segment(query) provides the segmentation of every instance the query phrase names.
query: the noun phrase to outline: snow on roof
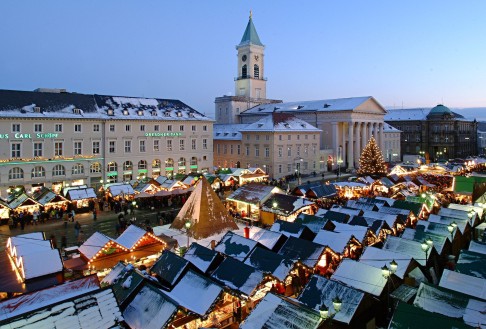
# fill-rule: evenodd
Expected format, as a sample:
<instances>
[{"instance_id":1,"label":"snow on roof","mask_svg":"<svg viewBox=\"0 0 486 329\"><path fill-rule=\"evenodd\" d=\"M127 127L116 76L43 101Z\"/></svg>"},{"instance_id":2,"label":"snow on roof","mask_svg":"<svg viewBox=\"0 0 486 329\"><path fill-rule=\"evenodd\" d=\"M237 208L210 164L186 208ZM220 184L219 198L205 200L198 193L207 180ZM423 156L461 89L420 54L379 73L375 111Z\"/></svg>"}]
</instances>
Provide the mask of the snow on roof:
<instances>
[{"instance_id":1,"label":"snow on roof","mask_svg":"<svg viewBox=\"0 0 486 329\"><path fill-rule=\"evenodd\" d=\"M63 264L62 259L60 253L58 249L51 249L45 250L38 251L34 253L30 253L22 256L23 262L23 267L25 275L25 279L30 279L54 273L58 273L63 271Z\"/></svg>"},{"instance_id":2,"label":"snow on roof","mask_svg":"<svg viewBox=\"0 0 486 329\"><path fill-rule=\"evenodd\" d=\"M330 210L336 212L338 212L350 215L351 216L359 216L362 212L362 210L360 209L353 209L346 207L339 206L337 205L333 205Z\"/></svg>"},{"instance_id":3,"label":"snow on roof","mask_svg":"<svg viewBox=\"0 0 486 329\"><path fill-rule=\"evenodd\" d=\"M261 328L270 329L286 329L305 328L307 329L318 328L322 320L318 311L306 307L302 304L286 298L284 297L279 297L269 292L259 303L240 326L241 329L257 329Z\"/></svg>"},{"instance_id":4,"label":"snow on roof","mask_svg":"<svg viewBox=\"0 0 486 329\"><path fill-rule=\"evenodd\" d=\"M346 111L350 111L361 105L367 101L374 98L370 96L363 97L354 97L348 98L330 99L310 101L285 102L276 104L261 104L243 112L242 115L251 114L257 114L277 112L304 112L308 111L315 112L313 111L323 112Z\"/></svg>"},{"instance_id":5,"label":"snow on roof","mask_svg":"<svg viewBox=\"0 0 486 329\"><path fill-rule=\"evenodd\" d=\"M345 258L342 261L330 279L342 282L354 288L371 294L378 297L381 295L388 280L383 277L381 269L359 262Z\"/></svg>"},{"instance_id":6,"label":"snow on roof","mask_svg":"<svg viewBox=\"0 0 486 329\"><path fill-rule=\"evenodd\" d=\"M359 262L381 269L385 265L388 267L390 267L389 263L393 260L398 264L397 269L394 275L402 279L404 278L409 266L412 261L412 257L407 255L388 250L376 248L376 247L369 246L365 248L365 249L359 260Z\"/></svg>"},{"instance_id":7,"label":"snow on roof","mask_svg":"<svg viewBox=\"0 0 486 329\"><path fill-rule=\"evenodd\" d=\"M384 132L387 133L397 133L402 131L392 126L387 123L384 123Z\"/></svg>"},{"instance_id":8,"label":"snow on roof","mask_svg":"<svg viewBox=\"0 0 486 329\"><path fill-rule=\"evenodd\" d=\"M455 271L461 273L469 275L479 278L486 279L486 255L466 250L461 250L456 264Z\"/></svg>"},{"instance_id":9,"label":"snow on roof","mask_svg":"<svg viewBox=\"0 0 486 329\"><path fill-rule=\"evenodd\" d=\"M122 272L126 271L129 269L127 267L131 268L132 267L131 263L130 265L126 265L122 262L121 261L115 265L111 270L108 275L104 277L101 283L102 286L106 285L110 285L114 283L120 276Z\"/></svg>"},{"instance_id":10,"label":"snow on roof","mask_svg":"<svg viewBox=\"0 0 486 329\"><path fill-rule=\"evenodd\" d=\"M121 194L130 195L135 194L135 192L130 184L119 184L117 185L111 185L108 189L109 191L112 196L117 196Z\"/></svg>"},{"instance_id":11,"label":"snow on roof","mask_svg":"<svg viewBox=\"0 0 486 329\"><path fill-rule=\"evenodd\" d=\"M17 317L18 316L59 302L68 299L99 289L100 285L96 275L91 275L77 280L71 281L49 288L25 294L0 302L0 321Z\"/></svg>"},{"instance_id":12,"label":"snow on roof","mask_svg":"<svg viewBox=\"0 0 486 329\"><path fill-rule=\"evenodd\" d=\"M480 218L482 218L483 214L483 207L471 205L467 205L452 203L451 202L448 206L449 209L453 209L466 211L468 212L472 210L477 213Z\"/></svg>"},{"instance_id":13,"label":"snow on roof","mask_svg":"<svg viewBox=\"0 0 486 329\"><path fill-rule=\"evenodd\" d=\"M257 287L264 279L264 273L254 268L253 267L231 257L226 257L223 261L213 273L211 277L230 289L250 297Z\"/></svg>"},{"instance_id":14,"label":"snow on roof","mask_svg":"<svg viewBox=\"0 0 486 329\"><path fill-rule=\"evenodd\" d=\"M314 239L313 242L317 243L324 246L327 246L337 253L342 253L347 245L352 236L351 232L336 232L324 230L320 230L317 235Z\"/></svg>"},{"instance_id":15,"label":"snow on roof","mask_svg":"<svg viewBox=\"0 0 486 329\"><path fill-rule=\"evenodd\" d=\"M316 243L302 239L296 238L291 236L285 243L279 251L278 254L282 255L287 258L296 261L300 259L306 266L313 268L317 264L325 249L325 247Z\"/></svg>"},{"instance_id":16,"label":"snow on roof","mask_svg":"<svg viewBox=\"0 0 486 329\"><path fill-rule=\"evenodd\" d=\"M242 135L240 131L240 130L248 125L249 124L214 124L213 127L213 136L214 140L242 140Z\"/></svg>"},{"instance_id":17,"label":"snow on roof","mask_svg":"<svg viewBox=\"0 0 486 329\"><path fill-rule=\"evenodd\" d=\"M364 293L358 290L354 289L336 281L327 279L319 275L313 275L298 298L298 300L314 310L319 311L324 304L328 309L330 314L335 314L332 320L348 324L351 322L364 297ZM342 306L339 312L336 313L333 306L333 301L337 296L342 302Z\"/></svg>"},{"instance_id":18,"label":"snow on roof","mask_svg":"<svg viewBox=\"0 0 486 329\"><path fill-rule=\"evenodd\" d=\"M105 245L109 243L112 239L103 234L99 232L94 232L79 248L79 252L83 255L89 260L93 258L97 253L105 247Z\"/></svg>"},{"instance_id":19,"label":"snow on roof","mask_svg":"<svg viewBox=\"0 0 486 329\"><path fill-rule=\"evenodd\" d=\"M265 229L254 226L253 225L250 229L250 239L257 241L257 242L271 250L273 249L278 242L284 235L280 233Z\"/></svg>"},{"instance_id":20,"label":"snow on roof","mask_svg":"<svg viewBox=\"0 0 486 329\"><path fill-rule=\"evenodd\" d=\"M363 242L365 238L368 231L368 228L366 227L354 225L345 224L337 222L333 222L334 226L335 224L334 232L348 233L353 235L358 241Z\"/></svg>"},{"instance_id":21,"label":"snow on roof","mask_svg":"<svg viewBox=\"0 0 486 329\"><path fill-rule=\"evenodd\" d=\"M437 215L442 216L450 217L468 220L469 219L468 215L468 211L464 210L455 209L451 208L441 208L437 214Z\"/></svg>"},{"instance_id":22,"label":"snow on roof","mask_svg":"<svg viewBox=\"0 0 486 329\"><path fill-rule=\"evenodd\" d=\"M255 122L247 125L244 127L240 128L240 132L284 132L282 133L291 132L313 132L317 133L321 131L321 130L313 126L307 122L294 116L290 114L280 113L272 113Z\"/></svg>"},{"instance_id":23,"label":"snow on roof","mask_svg":"<svg viewBox=\"0 0 486 329\"><path fill-rule=\"evenodd\" d=\"M158 277L163 280L163 284L167 284L171 287L174 286L181 277L189 267L190 264L189 261L172 252L168 250L164 250L151 269L151 272L157 274Z\"/></svg>"},{"instance_id":24,"label":"snow on roof","mask_svg":"<svg viewBox=\"0 0 486 329\"><path fill-rule=\"evenodd\" d=\"M484 243L472 240L470 243L469 248L468 250L470 251L479 253L484 254L486 255L486 243Z\"/></svg>"},{"instance_id":25,"label":"snow on roof","mask_svg":"<svg viewBox=\"0 0 486 329\"><path fill-rule=\"evenodd\" d=\"M178 305L159 289L154 288L151 284L147 284L136 294L134 298L124 311L123 316L129 327L134 329L157 328L166 328L169 322L178 311Z\"/></svg>"},{"instance_id":26,"label":"snow on roof","mask_svg":"<svg viewBox=\"0 0 486 329\"><path fill-rule=\"evenodd\" d=\"M427 120L427 116L431 109L417 108L413 108L409 109L396 109L388 110L388 112L385 116L384 120L387 121L407 121L405 120L422 121Z\"/></svg>"},{"instance_id":27,"label":"snow on roof","mask_svg":"<svg viewBox=\"0 0 486 329\"><path fill-rule=\"evenodd\" d=\"M222 253L226 255L234 257L242 261L258 244L255 240L249 239L229 231L225 235L221 240L216 246L214 250Z\"/></svg>"},{"instance_id":28,"label":"snow on roof","mask_svg":"<svg viewBox=\"0 0 486 329\"><path fill-rule=\"evenodd\" d=\"M9 323L6 327L11 328L110 328L118 327L118 323L123 320L117 303L115 297L111 288L104 288L88 292L86 295L78 296L68 299L62 297L62 302L52 307L48 306L23 316Z\"/></svg>"},{"instance_id":29,"label":"snow on roof","mask_svg":"<svg viewBox=\"0 0 486 329\"><path fill-rule=\"evenodd\" d=\"M426 265L425 254L421 247L421 243L416 241L404 239L397 237L389 235L386 240L386 241L382 249L392 251L409 256L415 259L420 265L424 266Z\"/></svg>"},{"instance_id":30,"label":"snow on roof","mask_svg":"<svg viewBox=\"0 0 486 329\"><path fill-rule=\"evenodd\" d=\"M267 250L263 248L256 247L252 252L246 259L244 263L253 267L265 273L270 273L277 278L283 282L293 267L294 261L288 259L283 256L272 251Z\"/></svg>"},{"instance_id":31,"label":"snow on roof","mask_svg":"<svg viewBox=\"0 0 486 329\"><path fill-rule=\"evenodd\" d=\"M405 210L394 208L387 207L383 207L376 211L369 211L365 210L362 215L363 217L372 218L380 220L384 220L390 227L393 227L397 219L397 215L395 214L385 213L390 209L397 209L397 212L407 212L408 215L410 212Z\"/></svg>"},{"instance_id":32,"label":"snow on roof","mask_svg":"<svg viewBox=\"0 0 486 329\"><path fill-rule=\"evenodd\" d=\"M177 302L183 307L201 316L207 315L211 308L223 291L223 288L204 276L202 276L191 270L189 270L184 276L167 295Z\"/></svg>"},{"instance_id":33,"label":"snow on roof","mask_svg":"<svg viewBox=\"0 0 486 329\"><path fill-rule=\"evenodd\" d=\"M333 185L338 186L342 188L343 187L360 188L369 188L369 186L367 184L354 182L334 182Z\"/></svg>"},{"instance_id":34,"label":"snow on roof","mask_svg":"<svg viewBox=\"0 0 486 329\"><path fill-rule=\"evenodd\" d=\"M216 258L218 254L217 252L211 249L204 247L197 243L192 243L190 247L184 255L184 259L185 259L191 263L204 273L206 273L213 262Z\"/></svg>"},{"instance_id":35,"label":"snow on roof","mask_svg":"<svg viewBox=\"0 0 486 329\"><path fill-rule=\"evenodd\" d=\"M95 192L93 188L81 188L79 189L70 189L67 193L68 196L70 200L74 201L75 200L81 200L91 198L95 198L97 197Z\"/></svg>"},{"instance_id":36,"label":"snow on roof","mask_svg":"<svg viewBox=\"0 0 486 329\"><path fill-rule=\"evenodd\" d=\"M431 233L444 236L451 240L451 234L448 230L448 225L447 225L440 223L432 222L424 220L419 220L416 225L416 229L422 229L417 227L422 227L425 232ZM457 228L454 228L453 233L454 235L457 231Z\"/></svg>"},{"instance_id":37,"label":"snow on roof","mask_svg":"<svg viewBox=\"0 0 486 329\"><path fill-rule=\"evenodd\" d=\"M451 217L442 216L440 215L430 214L428 220L430 222L432 222L447 225L452 224L450 223L455 222L457 224L457 228L463 235L469 223L469 220Z\"/></svg>"},{"instance_id":38,"label":"snow on roof","mask_svg":"<svg viewBox=\"0 0 486 329\"><path fill-rule=\"evenodd\" d=\"M464 294L440 287L423 283L421 283L417 292L413 305L421 308L430 312L442 314L449 317L456 318L463 318L465 323L473 327L479 323L486 324L486 313L483 311L486 310L486 302L473 299Z\"/></svg>"},{"instance_id":39,"label":"snow on roof","mask_svg":"<svg viewBox=\"0 0 486 329\"><path fill-rule=\"evenodd\" d=\"M285 235L287 237L291 237L300 238L303 234L305 229L306 230L310 230L307 226L294 222L289 222L281 220L276 220L272 225L270 228L271 231Z\"/></svg>"},{"instance_id":40,"label":"snow on roof","mask_svg":"<svg viewBox=\"0 0 486 329\"><path fill-rule=\"evenodd\" d=\"M139 240L146 234L147 234L147 231L135 225L131 225L127 227L127 228L115 241L119 244L123 246L128 249L132 249Z\"/></svg>"},{"instance_id":41,"label":"snow on roof","mask_svg":"<svg viewBox=\"0 0 486 329\"><path fill-rule=\"evenodd\" d=\"M464 293L468 295L486 300L486 279L473 277L473 276L451 271L445 268L439 283L439 286L459 292Z\"/></svg>"},{"instance_id":42,"label":"snow on roof","mask_svg":"<svg viewBox=\"0 0 486 329\"><path fill-rule=\"evenodd\" d=\"M227 200L238 201L247 203L252 204L262 203L263 202L274 193L280 193L283 191L277 187L269 185L251 183L240 187L230 195L226 198Z\"/></svg>"}]
</instances>

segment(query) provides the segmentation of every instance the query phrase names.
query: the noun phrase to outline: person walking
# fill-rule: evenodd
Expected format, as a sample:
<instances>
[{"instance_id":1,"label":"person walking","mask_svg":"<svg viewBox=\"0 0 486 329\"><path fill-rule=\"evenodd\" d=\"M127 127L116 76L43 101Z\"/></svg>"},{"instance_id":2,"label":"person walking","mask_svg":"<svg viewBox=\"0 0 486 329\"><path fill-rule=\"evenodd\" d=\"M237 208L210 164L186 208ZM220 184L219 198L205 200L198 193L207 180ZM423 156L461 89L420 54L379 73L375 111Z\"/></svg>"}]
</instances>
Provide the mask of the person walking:
<instances>
[{"instance_id":1,"label":"person walking","mask_svg":"<svg viewBox=\"0 0 486 329\"><path fill-rule=\"evenodd\" d=\"M75 239L76 238L77 240L80 234L81 226L79 222L77 220L74 226Z\"/></svg>"},{"instance_id":2,"label":"person walking","mask_svg":"<svg viewBox=\"0 0 486 329\"><path fill-rule=\"evenodd\" d=\"M93 221L96 221L97 219L97 209L95 208L94 207L92 212L93 216Z\"/></svg>"}]
</instances>

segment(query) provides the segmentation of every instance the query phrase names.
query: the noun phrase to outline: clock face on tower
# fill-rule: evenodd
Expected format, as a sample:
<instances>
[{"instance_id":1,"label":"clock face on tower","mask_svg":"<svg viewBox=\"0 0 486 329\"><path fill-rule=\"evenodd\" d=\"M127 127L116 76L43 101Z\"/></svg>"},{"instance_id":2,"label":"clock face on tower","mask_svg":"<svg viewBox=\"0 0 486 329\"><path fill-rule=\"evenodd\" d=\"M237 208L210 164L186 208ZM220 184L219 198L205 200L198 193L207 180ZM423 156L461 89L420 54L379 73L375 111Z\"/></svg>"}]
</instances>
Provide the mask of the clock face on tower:
<instances>
[{"instance_id":1,"label":"clock face on tower","mask_svg":"<svg viewBox=\"0 0 486 329\"><path fill-rule=\"evenodd\" d=\"M254 56L255 61L258 61L259 60L259 56L257 55Z\"/></svg>"},{"instance_id":2,"label":"clock face on tower","mask_svg":"<svg viewBox=\"0 0 486 329\"><path fill-rule=\"evenodd\" d=\"M242 56L242 60L244 63L247 59L247 56L245 55Z\"/></svg>"}]
</instances>

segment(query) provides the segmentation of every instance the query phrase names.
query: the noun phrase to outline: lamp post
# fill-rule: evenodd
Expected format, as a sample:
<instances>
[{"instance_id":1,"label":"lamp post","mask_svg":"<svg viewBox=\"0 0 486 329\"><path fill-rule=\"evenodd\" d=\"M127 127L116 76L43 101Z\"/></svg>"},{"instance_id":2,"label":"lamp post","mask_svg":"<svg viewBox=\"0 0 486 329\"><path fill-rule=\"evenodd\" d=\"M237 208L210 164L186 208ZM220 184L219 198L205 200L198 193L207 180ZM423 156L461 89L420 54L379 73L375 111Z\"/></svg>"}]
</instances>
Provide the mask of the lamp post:
<instances>
[{"instance_id":1,"label":"lamp post","mask_svg":"<svg viewBox=\"0 0 486 329\"><path fill-rule=\"evenodd\" d=\"M328 307L324 304L321 305L319 309L320 316L324 321L329 320L331 321L341 309L342 305L342 303L341 299L337 296L332 300L333 310L334 308L334 313L331 313Z\"/></svg>"},{"instance_id":2,"label":"lamp post","mask_svg":"<svg viewBox=\"0 0 486 329\"><path fill-rule=\"evenodd\" d=\"M422 242L421 245L422 250L425 252L425 263L427 263L428 255L428 251L433 245L433 241L429 238L428 238Z\"/></svg>"},{"instance_id":3,"label":"lamp post","mask_svg":"<svg viewBox=\"0 0 486 329\"><path fill-rule=\"evenodd\" d=\"M447 228L449 232L451 235L451 242L452 244L453 237L453 233L455 228L457 227L457 223L454 221L448 225Z\"/></svg>"},{"instance_id":4,"label":"lamp post","mask_svg":"<svg viewBox=\"0 0 486 329\"><path fill-rule=\"evenodd\" d=\"M297 157L293 160L296 162L295 169L297 177L298 183L298 185L301 185L301 163L303 162L303 158L299 157Z\"/></svg>"},{"instance_id":5,"label":"lamp post","mask_svg":"<svg viewBox=\"0 0 486 329\"><path fill-rule=\"evenodd\" d=\"M187 250L189 247L189 230L191 227L191 222L188 220L187 220L184 225L186 229L187 241Z\"/></svg>"}]
</instances>

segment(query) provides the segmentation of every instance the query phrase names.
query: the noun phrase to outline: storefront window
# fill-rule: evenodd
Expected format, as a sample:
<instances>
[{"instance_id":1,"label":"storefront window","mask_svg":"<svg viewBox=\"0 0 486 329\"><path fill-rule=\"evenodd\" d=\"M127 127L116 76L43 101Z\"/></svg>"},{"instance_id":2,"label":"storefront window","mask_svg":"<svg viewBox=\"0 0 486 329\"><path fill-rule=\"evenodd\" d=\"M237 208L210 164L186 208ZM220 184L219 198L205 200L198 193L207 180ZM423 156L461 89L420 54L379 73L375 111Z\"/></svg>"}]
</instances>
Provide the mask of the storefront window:
<instances>
[{"instance_id":1,"label":"storefront window","mask_svg":"<svg viewBox=\"0 0 486 329\"><path fill-rule=\"evenodd\" d=\"M65 167L62 165L56 165L53 169L53 176L64 176L65 174Z\"/></svg>"}]
</instances>

